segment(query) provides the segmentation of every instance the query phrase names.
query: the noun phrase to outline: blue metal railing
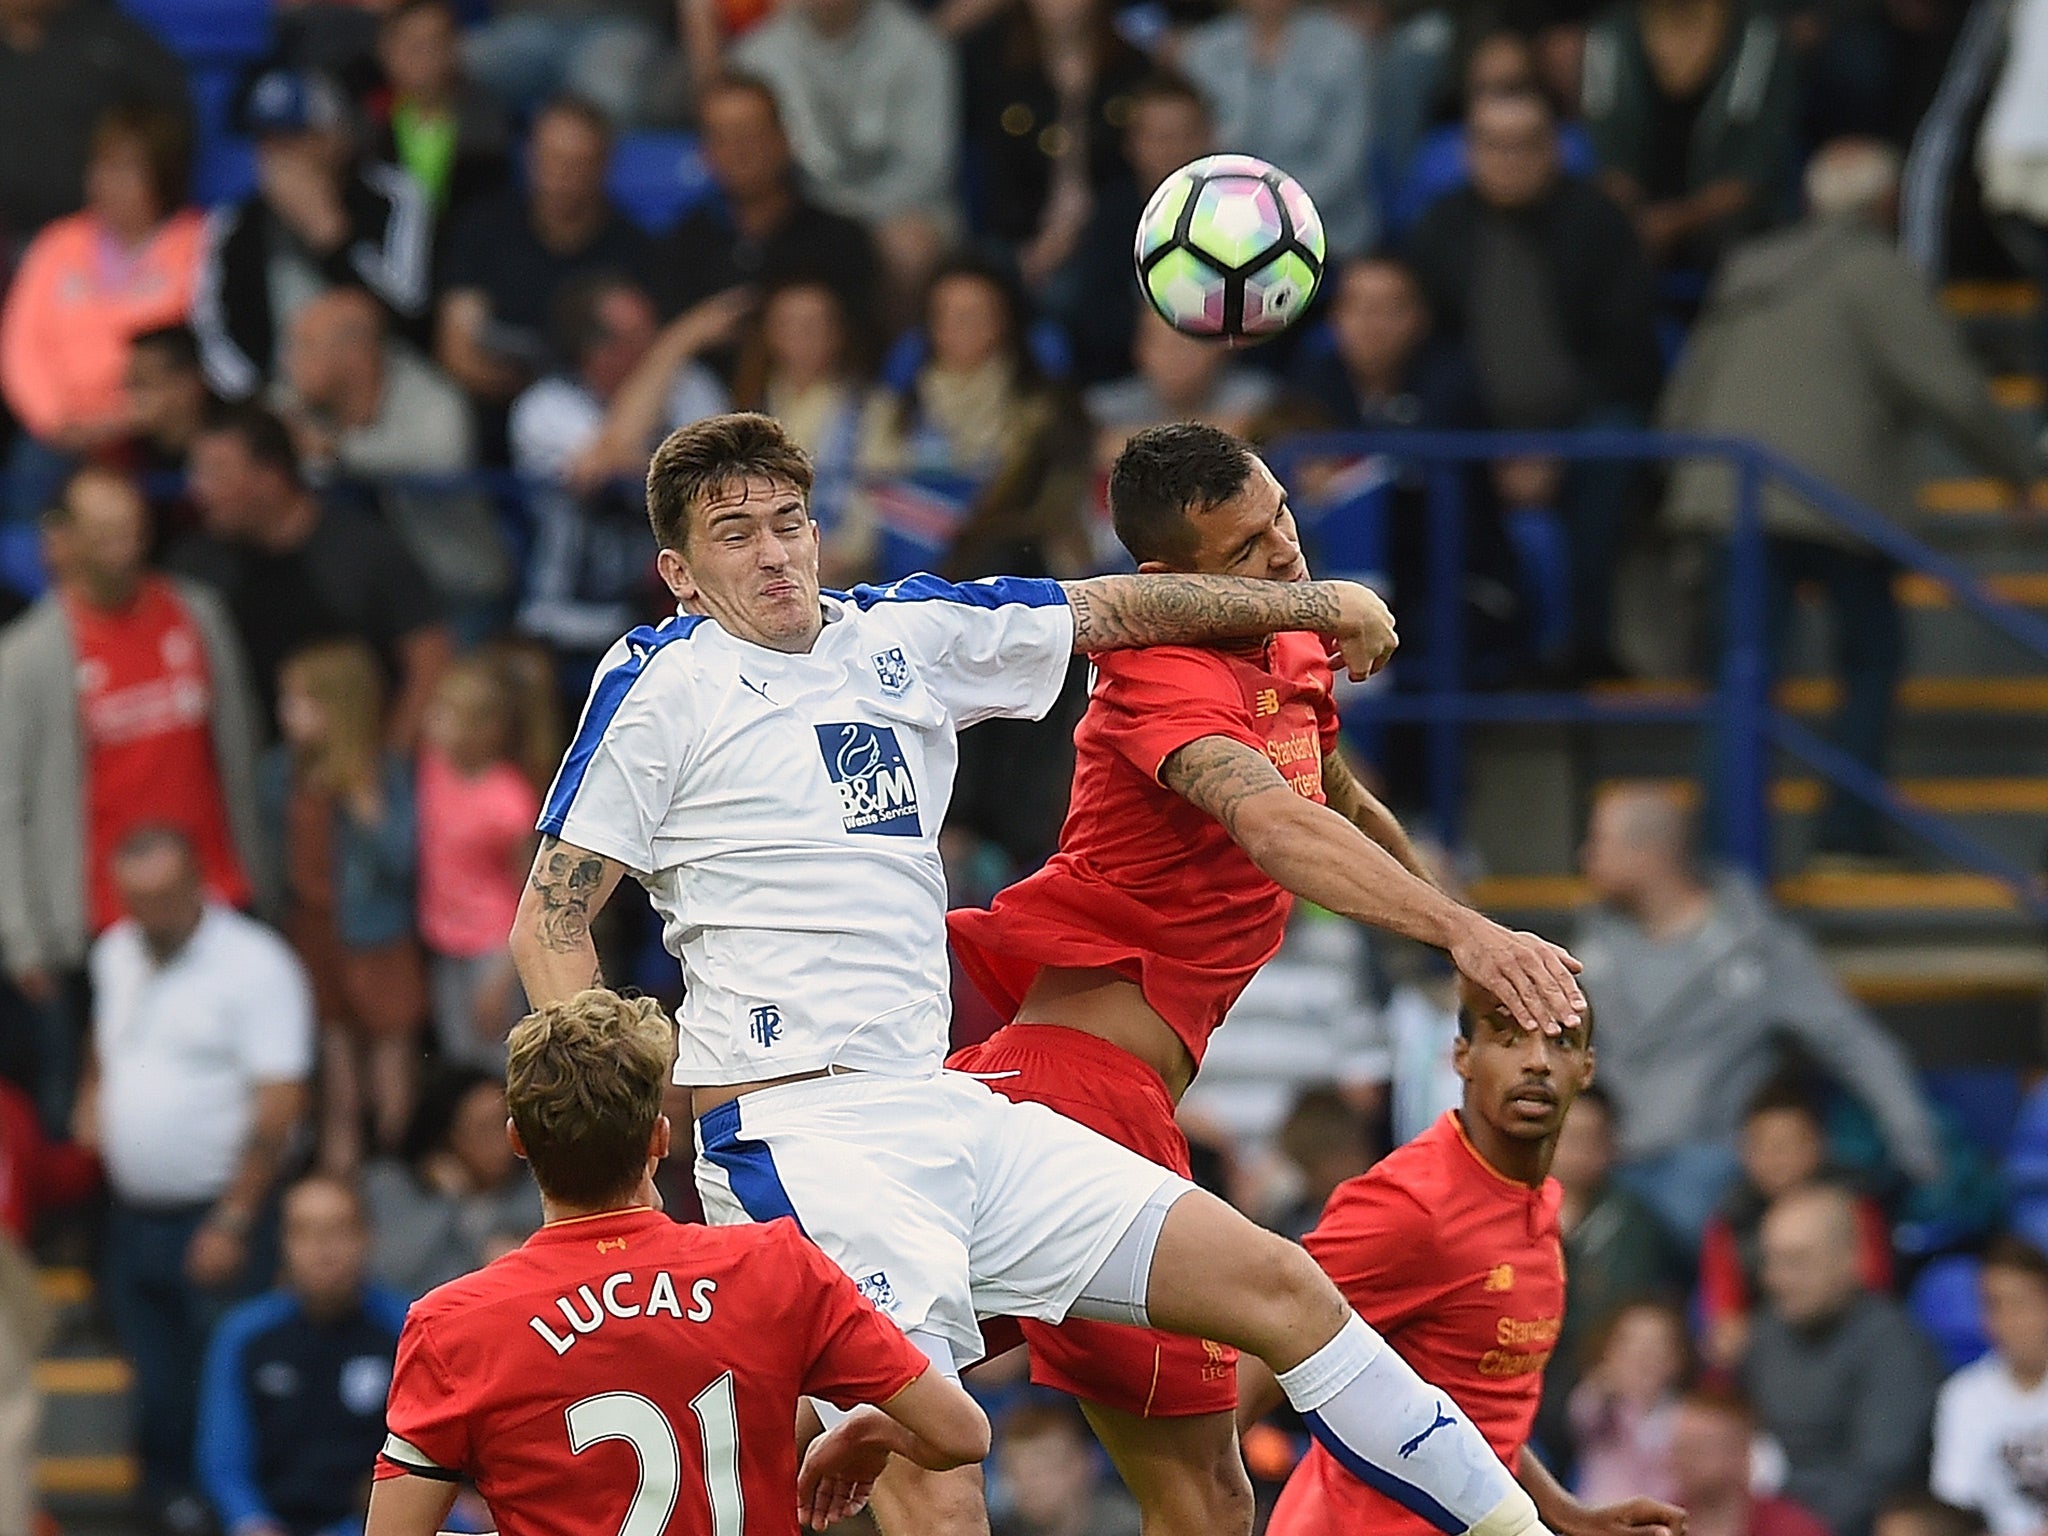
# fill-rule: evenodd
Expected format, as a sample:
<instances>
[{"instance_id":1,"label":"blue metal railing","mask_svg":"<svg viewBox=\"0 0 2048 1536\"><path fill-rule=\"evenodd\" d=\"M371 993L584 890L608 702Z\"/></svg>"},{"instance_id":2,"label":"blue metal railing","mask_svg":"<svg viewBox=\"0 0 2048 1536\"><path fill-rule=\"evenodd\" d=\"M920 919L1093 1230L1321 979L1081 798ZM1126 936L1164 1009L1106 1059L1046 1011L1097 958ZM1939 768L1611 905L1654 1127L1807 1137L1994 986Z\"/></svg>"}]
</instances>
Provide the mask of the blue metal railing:
<instances>
[{"instance_id":1,"label":"blue metal railing","mask_svg":"<svg viewBox=\"0 0 2048 1536\"><path fill-rule=\"evenodd\" d=\"M1420 689L1363 700L1358 708L1373 718L1421 723L1425 733L1432 815L1446 836L1454 836L1460 817L1464 728L1477 723L1698 722L1717 727L1722 841L1730 855L1760 882L1769 878L1769 780L1773 748L1787 752L1839 789L1870 805L1959 864L2001 880L2035 916L2048 920L2048 898L2028 871L1900 795L1891 784L1773 704L1771 659L1767 652L1763 491L1772 482L1902 565L1939 582L1959 604L2048 664L2048 622L1993 595L1974 574L1782 455L1748 440L1705 435L1602 430L1581 433L1396 431L1306 434L1283 439L1267 456L1277 476L1292 484L1306 463L1377 456L1421 469L1426 480L1428 605L1422 621L1428 641ZM1593 692L1469 692L1464 686L1464 467L1512 457L1640 461L1709 458L1728 463L1735 476L1725 613L1726 638L1716 684L1704 698L1609 699Z\"/></svg>"}]
</instances>

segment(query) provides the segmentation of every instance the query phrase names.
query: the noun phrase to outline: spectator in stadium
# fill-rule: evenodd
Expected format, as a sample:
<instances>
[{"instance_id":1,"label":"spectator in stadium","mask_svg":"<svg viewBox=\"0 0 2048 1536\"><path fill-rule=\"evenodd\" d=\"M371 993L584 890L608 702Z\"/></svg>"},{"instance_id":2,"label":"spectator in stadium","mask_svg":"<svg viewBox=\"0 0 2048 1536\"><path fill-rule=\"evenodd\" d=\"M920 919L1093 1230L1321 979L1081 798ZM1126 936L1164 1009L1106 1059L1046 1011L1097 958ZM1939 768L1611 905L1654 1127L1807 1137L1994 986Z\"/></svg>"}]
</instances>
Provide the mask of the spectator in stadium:
<instances>
[{"instance_id":1,"label":"spectator in stadium","mask_svg":"<svg viewBox=\"0 0 2048 1536\"><path fill-rule=\"evenodd\" d=\"M1982 1512L1972 1507L1954 1505L1923 1489L1911 1489L1891 1497L1881 1506L1873 1526L1873 1536L1987 1536L1988 1527Z\"/></svg>"},{"instance_id":2,"label":"spectator in stadium","mask_svg":"<svg viewBox=\"0 0 2048 1536\"><path fill-rule=\"evenodd\" d=\"M1577 1460L1574 1490L1585 1502L1600 1504L1640 1495L1669 1500L1676 1496L1670 1461L1670 1443L1681 1391L1688 1385L1694 1363L1685 1317L1674 1303L1663 1300L1638 1300L1614 1313L1592 1339L1587 1370L1570 1395L1568 1408Z\"/></svg>"},{"instance_id":3,"label":"spectator in stadium","mask_svg":"<svg viewBox=\"0 0 2048 1536\"><path fill-rule=\"evenodd\" d=\"M505 1036L526 1009L506 942L531 862L541 795L516 762L518 714L512 687L499 660L487 654L461 658L443 675L426 717L417 768L419 929L429 954L434 1023L442 1061L502 1073Z\"/></svg>"},{"instance_id":4,"label":"spectator in stadium","mask_svg":"<svg viewBox=\"0 0 2048 1536\"><path fill-rule=\"evenodd\" d=\"M504 405L554 364L547 334L565 288L575 279L599 272L618 272L644 280L654 265L651 243L610 200L604 182L613 142L610 122L600 110L575 97L553 100L536 116L527 141L524 194L509 189L460 212L450 226L436 328L436 360L466 391L484 401Z\"/></svg>"},{"instance_id":5,"label":"spectator in stadium","mask_svg":"<svg viewBox=\"0 0 2048 1536\"><path fill-rule=\"evenodd\" d=\"M1775 223L1792 155L1796 106L1793 62L1776 14L1741 0L1627 0L1606 12L1587 36L1582 104L1607 191L1630 215L1650 259L1660 267L1710 269L1733 239Z\"/></svg>"},{"instance_id":6,"label":"spectator in stadium","mask_svg":"<svg viewBox=\"0 0 2048 1536\"><path fill-rule=\"evenodd\" d=\"M93 135L108 109L129 102L148 102L190 118L184 68L144 26L117 8L80 0L0 0L0 270L9 266L20 245L53 220L81 207Z\"/></svg>"},{"instance_id":7,"label":"spectator in stadium","mask_svg":"<svg viewBox=\"0 0 2048 1536\"><path fill-rule=\"evenodd\" d=\"M96 125L86 171L86 208L46 225L25 251L0 314L0 381L9 407L25 432L11 463L12 515L25 519L41 513L73 458L110 446L128 432L122 385L133 334L183 320L190 306L203 242L204 218L185 204L190 157L189 130L182 114L163 106L114 107Z\"/></svg>"},{"instance_id":8,"label":"spectator in stadium","mask_svg":"<svg viewBox=\"0 0 2048 1536\"><path fill-rule=\"evenodd\" d=\"M534 537L518 627L545 642L585 673L623 632L660 607L653 571L654 545L639 484L656 440L670 429L724 411L727 397L715 376L695 358L730 339L744 311L745 295L721 294L661 329L647 293L624 275L599 272L572 281L560 295L555 320L556 350L566 365L524 391L513 406L509 424L513 467L529 481Z\"/></svg>"},{"instance_id":9,"label":"spectator in stadium","mask_svg":"<svg viewBox=\"0 0 2048 1536\"><path fill-rule=\"evenodd\" d=\"M1691 1284L1683 1260L1658 1217L1639 1196L1615 1181L1614 1103L1605 1088L1596 1081L1580 1094L1561 1131L1551 1170L1563 1190L1560 1220L1569 1283L1558 1341L1547 1368L1537 1436L1568 1470L1575 1446L1567 1406L1588 1357L1590 1341L1627 1306L1683 1295Z\"/></svg>"},{"instance_id":10,"label":"spectator in stadium","mask_svg":"<svg viewBox=\"0 0 2048 1536\"><path fill-rule=\"evenodd\" d=\"M1311 1087L1298 1094L1276 1136L1279 1149L1299 1179L1294 1199L1266 1225L1295 1242L1315 1227L1330 1197L1341 1184L1366 1172L1377 1159L1378 1149L1366 1115L1335 1087Z\"/></svg>"},{"instance_id":11,"label":"spectator in stadium","mask_svg":"<svg viewBox=\"0 0 2048 1536\"><path fill-rule=\"evenodd\" d=\"M1792 1191L1773 1204L1762 1225L1763 1287L1767 1303L1757 1316L1739 1376L1765 1430L1778 1441L1788 1460L1783 1492L1820 1516L1836 1536L1867 1536L1882 1500L1916 1482L1926 1469L1929 1429L1942 1370L1933 1348L1896 1301L1865 1289L1858 1274L1857 1213L1851 1196L1823 1184Z\"/></svg>"},{"instance_id":12,"label":"spectator in stadium","mask_svg":"<svg viewBox=\"0 0 2048 1536\"><path fill-rule=\"evenodd\" d=\"M192 314L210 384L224 398L240 400L256 395L280 371L292 317L304 303L333 286L364 286L408 334L423 337L431 296L433 215L417 183L394 167L358 157L350 106L334 81L315 73L274 69L254 79L240 107L240 127L256 141L256 193L209 223L210 243Z\"/></svg>"},{"instance_id":13,"label":"spectator in stadium","mask_svg":"<svg viewBox=\"0 0 2048 1536\"><path fill-rule=\"evenodd\" d=\"M179 324L144 331L132 338L124 378L124 416L131 436L118 455L143 476L183 476L191 450L214 404L201 364L197 338L188 326ZM145 486L161 516L164 503Z\"/></svg>"},{"instance_id":14,"label":"spectator in stadium","mask_svg":"<svg viewBox=\"0 0 2048 1536\"><path fill-rule=\"evenodd\" d=\"M387 336L382 308L363 287L336 287L303 305L289 324L282 376L271 392L273 406L292 431L302 467L312 474L369 477L455 473L472 467L471 423L466 400L447 377Z\"/></svg>"},{"instance_id":15,"label":"spectator in stadium","mask_svg":"<svg viewBox=\"0 0 2048 1536\"><path fill-rule=\"evenodd\" d=\"M1074 377L1085 385L1121 376L1128 369L1140 299L1130 266L1136 227L1146 201L1169 174L1212 149L1211 121L1201 92L1183 77L1157 72L1135 86L1129 96L1121 150L1132 175L1097 186L1089 217L1067 262L1046 278L1034 294L1041 311L1063 327L1073 349Z\"/></svg>"},{"instance_id":16,"label":"spectator in stadium","mask_svg":"<svg viewBox=\"0 0 2048 1536\"><path fill-rule=\"evenodd\" d=\"M1821 1107L1813 1087L1795 1075L1781 1075L1761 1087L1747 1105L1737 1143L1742 1172L1703 1231L1700 1261L1699 1315L1704 1327L1703 1351L1714 1366L1732 1369L1746 1348L1752 1302L1757 1292L1761 1266L1760 1231L1765 1212L1782 1194L1824 1180L1846 1186L1848 1181L1830 1173ZM1889 1292L1894 1284L1890 1231L1883 1209L1866 1194L1855 1198L1860 1279L1873 1292Z\"/></svg>"},{"instance_id":17,"label":"spectator in stadium","mask_svg":"<svg viewBox=\"0 0 2048 1536\"><path fill-rule=\"evenodd\" d=\"M870 227L901 312L937 264L957 230L956 182L960 112L958 66L952 50L920 15L901 0L793 0L733 45L732 66L764 81L773 90L809 192L823 207Z\"/></svg>"},{"instance_id":18,"label":"spectator in stadium","mask_svg":"<svg viewBox=\"0 0 2048 1536\"><path fill-rule=\"evenodd\" d=\"M1943 1386L1936 1405L1930 1485L1948 1503L1980 1511L1993 1536L2030 1536L2048 1526L2048 1257L2024 1240L2009 1235L1996 1240L1983 1256L1980 1280L1983 1324L1992 1352L1956 1373Z\"/></svg>"},{"instance_id":19,"label":"spectator in stadium","mask_svg":"<svg viewBox=\"0 0 2048 1536\"><path fill-rule=\"evenodd\" d=\"M1105 1477L1102 1459L1073 1400L1047 1391L1033 1390L999 1420L994 1461L1003 1503L990 1522L992 1536L1136 1536L1140 1529L1139 1510L1122 1489Z\"/></svg>"},{"instance_id":20,"label":"spectator in stadium","mask_svg":"<svg viewBox=\"0 0 2048 1536\"><path fill-rule=\"evenodd\" d=\"M653 294L663 314L677 315L742 284L768 289L803 278L825 282L862 338L871 342L878 317L875 308L876 257L872 240L861 223L821 207L798 185L794 159L773 91L760 80L730 75L711 82L698 104L701 151L718 194L695 205L660 243Z\"/></svg>"},{"instance_id":21,"label":"spectator in stadium","mask_svg":"<svg viewBox=\"0 0 2048 1536\"><path fill-rule=\"evenodd\" d=\"M366 1278L370 1238L363 1197L352 1182L317 1173L293 1182L281 1199L282 1268L276 1288L235 1308L222 1319L207 1351L198 1414L198 1472L222 1528L234 1536L316 1536L350 1528L362 1516L367 1470L385 1441L384 1404L408 1298Z\"/></svg>"},{"instance_id":22,"label":"spectator in stadium","mask_svg":"<svg viewBox=\"0 0 2048 1536\"><path fill-rule=\"evenodd\" d=\"M1881 1128L1891 1161L1917 1183L1932 1182L1942 1171L1938 1132L1905 1054L1884 1028L1844 992L1807 936L1743 878L1729 871L1709 876L1697 863L1691 811L1669 790L1646 783L1608 789L1595 802L1580 860L1599 907L1580 923L1571 948L1585 966L1580 983L1602 1018L1602 1077L1618 1108L1622 1177L1660 1213L1674 1235L1692 1247L1736 1172L1734 1141L1742 1107L1777 1068L1777 1041L1786 1036L1867 1107Z\"/></svg>"},{"instance_id":23,"label":"spectator in stadium","mask_svg":"<svg viewBox=\"0 0 2048 1536\"><path fill-rule=\"evenodd\" d=\"M420 187L438 220L502 188L510 173L511 127L495 98L461 70L459 22L449 0L401 0L386 10L378 22L377 55L386 87L372 101L369 126L370 154L377 161L403 169Z\"/></svg>"},{"instance_id":24,"label":"spectator in stadium","mask_svg":"<svg viewBox=\"0 0 2048 1536\"><path fill-rule=\"evenodd\" d=\"M38 1103L52 1130L68 1116L85 1020L84 971L90 942L122 916L114 852L141 823L170 820L191 837L211 897L238 906L266 885L267 851L252 796L262 722L230 617L211 590L147 570L148 510L131 482L108 469L88 468L74 473L46 521L46 538L62 577L0 640L0 952L14 986L35 1010L40 1033Z\"/></svg>"},{"instance_id":25,"label":"spectator in stadium","mask_svg":"<svg viewBox=\"0 0 2048 1536\"><path fill-rule=\"evenodd\" d=\"M630 0L493 0L490 18L462 39L465 62L471 74L521 117L532 113L549 99L565 92L591 102L616 123L634 122L652 71L663 49L661 26L665 9Z\"/></svg>"},{"instance_id":26,"label":"spectator in stadium","mask_svg":"<svg viewBox=\"0 0 2048 1536\"><path fill-rule=\"evenodd\" d=\"M465 1069L445 1071L428 1083L407 1136L403 1158L376 1159L366 1168L364 1182L374 1239L372 1267L381 1279L412 1298L488 1262L492 1246L517 1245L542 1224L539 1192L521 1162L514 1158L505 1134L506 1107L502 1069L495 1074Z\"/></svg>"},{"instance_id":27,"label":"spectator in stadium","mask_svg":"<svg viewBox=\"0 0 2048 1536\"><path fill-rule=\"evenodd\" d=\"M1894 522L1912 518L1917 470L1908 450L1918 427L1932 428L1972 462L2017 489L2032 481L2037 459L2005 420L1954 327L1887 233L1898 185L1898 155L1875 141L1841 140L1822 148L1806 169L1806 221L1735 251L1724 266L1661 408L1661 424L1671 429L1745 437L1774 449ZM1764 490L1761 513L1767 544L1766 646L1780 670L1799 586L1818 582L1827 595L1842 701L1831 731L1840 748L1876 774L1885 773L1894 697L1905 658L1903 625L1893 589L1897 564L1786 490ZM1664 509L1668 524L1707 546L1709 654L1717 653L1734 491L1728 467L1692 460L1675 467ZM1853 862L1885 854L1878 813L1855 797L1832 789L1815 832L1817 852ZM2036 492L2034 505L2048 508L2048 493Z\"/></svg>"},{"instance_id":28,"label":"spectator in stadium","mask_svg":"<svg viewBox=\"0 0 2048 1536\"><path fill-rule=\"evenodd\" d=\"M1092 386L1084 395L1084 405L1096 432L1095 462L1104 473L1131 435L1146 427L1184 420L1199 420L1241 437L1255 437L1257 424L1276 402L1280 389L1271 374L1236 364L1227 350L1176 331L1148 307L1139 318L1132 359L1134 370L1128 377Z\"/></svg>"},{"instance_id":29,"label":"spectator in stadium","mask_svg":"<svg viewBox=\"0 0 2048 1536\"><path fill-rule=\"evenodd\" d=\"M1027 0L1007 8L963 39L968 151L985 180L977 227L1015 256L1022 281L1034 290L1071 255L1090 215L1096 189L1131 175L1121 142L1132 89L1151 69L1145 55L1119 35L1112 8L1092 0Z\"/></svg>"},{"instance_id":30,"label":"spectator in stadium","mask_svg":"<svg viewBox=\"0 0 2048 1536\"><path fill-rule=\"evenodd\" d=\"M36 1464L39 1451L41 1402L33 1367L49 1335L50 1315L41 1298L29 1244L41 1215L83 1201L99 1184L99 1164L88 1149L46 1137L28 1094L0 1077L0 1536L31 1536L35 1529Z\"/></svg>"},{"instance_id":31,"label":"spectator in stadium","mask_svg":"<svg viewBox=\"0 0 2048 1536\"><path fill-rule=\"evenodd\" d=\"M273 837L283 854L287 933L312 979L322 1044L320 1157L328 1171L350 1173L361 1163L366 1118L374 1151L395 1151L413 1112L419 1032L429 1013L423 958L414 932L418 834L414 781L408 759L383 745L384 692L374 653L359 639L319 642L289 656L280 669L279 720L283 742L263 764L261 796Z\"/></svg>"},{"instance_id":32,"label":"spectator in stadium","mask_svg":"<svg viewBox=\"0 0 2048 1536\"><path fill-rule=\"evenodd\" d=\"M224 408L192 445L190 484L204 530L171 550L170 566L215 588L233 615L264 703L275 711L279 668L288 654L314 641L351 634L374 646L397 698L389 717L389 740L398 751L411 750L428 698L453 649L433 587L405 547L377 518L344 503L327 504L305 483L289 431L275 415L255 405Z\"/></svg>"},{"instance_id":33,"label":"spectator in stadium","mask_svg":"<svg viewBox=\"0 0 2048 1536\"><path fill-rule=\"evenodd\" d=\"M144 1505L173 1533L203 1530L203 1516L191 1494L197 1385L205 1346L219 1310L251 1276L252 1240L294 1132L304 1117L314 1047L309 983L289 948L271 929L205 896L197 854L184 832L148 825L131 833L115 856L115 878L126 915L95 942L92 955L94 1065L77 1104L76 1138L101 1153L112 1195L105 1236L103 1296L135 1375L135 1421Z\"/></svg>"},{"instance_id":34,"label":"spectator in stadium","mask_svg":"<svg viewBox=\"0 0 2048 1536\"><path fill-rule=\"evenodd\" d=\"M1490 425L1514 429L1641 427L1655 401L1661 366L1654 327L1653 288L1641 247L1620 210L1592 183L1562 172L1554 114L1542 97L1528 93L1475 100L1468 116L1471 185L1442 198L1421 218L1408 248L1430 312L1442 333L1463 346L1475 371ZM1564 465L1547 459L1516 459L1495 466L1495 482L1511 519L1553 508L1566 544L1572 639L1566 662L1582 676L1611 672L1612 589L1633 472L1624 461Z\"/></svg>"},{"instance_id":35,"label":"spectator in stadium","mask_svg":"<svg viewBox=\"0 0 2048 1536\"><path fill-rule=\"evenodd\" d=\"M1292 0L1240 0L1235 11L1195 29L1186 40L1179 63L1206 98L1220 143L1285 167L1309 193L1322 216L1330 251L1337 256L1361 254L1373 244L1379 220L1369 196L1368 158L1372 135L1371 100L1372 52L1362 32L1333 11Z\"/></svg>"},{"instance_id":36,"label":"spectator in stadium","mask_svg":"<svg viewBox=\"0 0 2048 1536\"><path fill-rule=\"evenodd\" d=\"M862 365L859 342L840 294L824 281L799 277L769 288L762 302L759 320L741 351L735 374L734 407L773 415L811 458L814 475L808 506L820 530L822 579L829 588L844 589L872 575L873 529L856 526L852 520L862 504L855 495L859 448L873 413L883 408Z\"/></svg>"},{"instance_id":37,"label":"spectator in stadium","mask_svg":"<svg viewBox=\"0 0 2048 1536\"><path fill-rule=\"evenodd\" d=\"M1830 1536L1829 1529L1807 1510L1787 1498L1754 1492L1753 1447L1758 1424L1748 1402L1728 1388L1696 1387L1681 1399L1671 1430L1670 1459L1676 1500L1687 1512L1687 1536Z\"/></svg>"}]
</instances>

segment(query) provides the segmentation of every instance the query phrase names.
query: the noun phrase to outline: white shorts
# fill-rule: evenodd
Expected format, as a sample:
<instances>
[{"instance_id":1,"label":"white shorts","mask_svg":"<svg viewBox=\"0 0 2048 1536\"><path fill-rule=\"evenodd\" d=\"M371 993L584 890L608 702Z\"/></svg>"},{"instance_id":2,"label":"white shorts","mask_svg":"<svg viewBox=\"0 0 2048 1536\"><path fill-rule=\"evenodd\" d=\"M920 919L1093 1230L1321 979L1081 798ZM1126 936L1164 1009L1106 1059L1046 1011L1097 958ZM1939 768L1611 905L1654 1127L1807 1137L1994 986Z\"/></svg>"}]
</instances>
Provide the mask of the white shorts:
<instances>
[{"instance_id":1,"label":"white shorts","mask_svg":"<svg viewBox=\"0 0 2048 1536\"><path fill-rule=\"evenodd\" d=\"M721 1225L794 1216L806 1234L901 1328L943 1336L964 1368L983 1354L978 1315L1061 1321L1155 1193L1189 1181L1039 1104L1011 1102L969 1075L948 1071L910 1080L854 1072L758 1090L711 1111L697 1122L697 1182L708 1222Z\"/></svg>"}]
</instances>

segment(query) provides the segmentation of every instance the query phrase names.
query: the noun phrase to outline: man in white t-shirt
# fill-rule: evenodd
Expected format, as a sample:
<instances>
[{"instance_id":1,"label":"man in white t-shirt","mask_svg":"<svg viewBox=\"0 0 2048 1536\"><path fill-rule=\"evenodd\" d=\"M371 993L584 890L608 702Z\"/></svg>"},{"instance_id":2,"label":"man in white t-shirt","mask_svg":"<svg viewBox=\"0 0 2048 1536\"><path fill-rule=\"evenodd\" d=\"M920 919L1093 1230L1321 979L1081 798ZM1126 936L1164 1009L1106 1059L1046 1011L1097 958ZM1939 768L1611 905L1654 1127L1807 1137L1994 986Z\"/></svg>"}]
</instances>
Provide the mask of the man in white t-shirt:
<instances>
[{"instance_id":1,"label":"man in white t-shirt","mask_svg":"<svg viewBox=\"0 0 2048 1536\"><path fill-rule=\"evenodd\" d=\"M182 1529L197 1510L190 1497L197 1385L210 1327L238 1282L268 1278L247 1275L250 1232L264 1208L291 1134L303 1117L313 1057L312 1004L305 973L284 941L261 923L206 899L192 845L181 831L156 825L136 830L117 848L112 868L124 916L97 939L88 958L94 1001L91 1066L79 1096L74 1134L101 1152L112 1194L104 1256L107 1306L136 1372L137 1434L145 1495L169 1529Z\"/></svg>"},{"instance_id":2,"label":"man in white t-shirt","mask_svg":"<svg viewBox=\"0 0 2048 1536\"><path fill-rule=\"evenodd\" d=\"M1984 1329L1993 1344L1992 1352L1956 1373L1940 1390L1934 1422L1930 1487L1943 1501L1981 1511L1993 1536L2032 1536L2048 1527L2048 1256L2018 1237L1999 1238L1983 1256L1981 1278Z\"/></svg>"},{"instance_id":3,"label":"man in white t-shirt","mask_svg":"<svg viewBox=\"0 0 2048 1536\"><path fill-rule=\"evenodd\" d=\"M539 823L543 838L512 938L527 996L542 1005L592 985L598 967L587 924L628 870L647 888L686 978L675 1080L693 1091L700 1191L710 1220L727 1223L791 1216L941 1367L955 1371L981 1355L977 1315L1076 1316L1165 1328L1236 1345L1262 1357L1339 1462L1451 1533L1514 1536L1539 1530L1535 1508L1451 1399L1426 1385L1355 1315L1307 1256L1172 1173L1039 1105L1006 1101L966 1074L940 1071L949 1024L944 878L937 848L957 759L957 730L994 717L1041 717L1056 699L1073 653L1311 630L1331 635L1352 675L1370 675L1394 648L1392 621L1377 596L1353 584L1143 574L1072 582L995 578L957 586L926 575L845 595L820 593L808 460L771 419L735 414L676 431L656 453L647 488L662 576L683 610L661 626L634 630L608 653ZM893 1536L986 1531L978 1472L922 1473L898 1463L885 1486L883 1521ZM1498 930L1492 942L1531 1027L1577 1017L1568 958L1532 937ZM1415 879L1387 856L1385 880Z\"/></svg>"}]
</instances>

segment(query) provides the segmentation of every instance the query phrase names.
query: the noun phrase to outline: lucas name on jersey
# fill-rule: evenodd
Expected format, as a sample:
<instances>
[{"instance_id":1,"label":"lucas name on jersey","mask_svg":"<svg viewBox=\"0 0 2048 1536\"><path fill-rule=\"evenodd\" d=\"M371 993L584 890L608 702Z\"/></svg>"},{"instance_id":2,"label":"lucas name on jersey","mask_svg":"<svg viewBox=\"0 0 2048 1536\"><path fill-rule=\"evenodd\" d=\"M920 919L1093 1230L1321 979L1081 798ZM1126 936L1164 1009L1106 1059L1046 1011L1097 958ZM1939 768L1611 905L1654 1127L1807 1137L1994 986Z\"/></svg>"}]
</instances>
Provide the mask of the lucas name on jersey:
<instances>
[{"instance_id":1,"label":"lucas name on jersey","mask_svg":"<svg viewBox=\"0 0 2048 1536\"><path fill-rule=\"evenodd\" d=\"M673 1276L666 1270L655 1270L643 1293L633 1272L617 1272L596 1285L582 1284L572 1293L557 1297L555 1303L568 1327L559 1333L543 1314L530 1317L530 1326L558 1357L567 1354L581 1336L595 1332L612 1319L624 1321L669 1316L680 1322L703 1323L711 1320L717 1282L706 1277L688 1284L689 1307L685 1308Z\"/></svg>"}]
</instances>

